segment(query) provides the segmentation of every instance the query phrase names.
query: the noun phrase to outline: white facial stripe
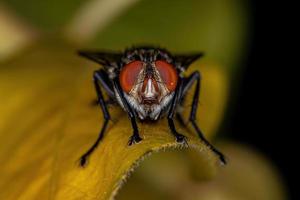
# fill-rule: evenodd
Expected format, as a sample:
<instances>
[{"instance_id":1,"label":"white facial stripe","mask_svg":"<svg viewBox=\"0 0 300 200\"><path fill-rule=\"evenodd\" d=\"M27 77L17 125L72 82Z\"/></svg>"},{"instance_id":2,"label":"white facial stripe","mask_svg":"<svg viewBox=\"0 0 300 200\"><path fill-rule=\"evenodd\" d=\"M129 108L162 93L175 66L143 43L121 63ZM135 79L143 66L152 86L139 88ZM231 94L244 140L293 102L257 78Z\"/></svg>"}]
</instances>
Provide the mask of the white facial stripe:
<instances>
[{"instance_id":1,"label":"white facial stripe","mask_svg":"<svg viewBox=\"0 0 300 200\"><path fill-rule=\"evenodd\" d=\"M154 98L156 94L155 88L153 83L152 79L148 79L146 88L145 89L144 96L147 98Z\"/></svg>"}]
</instances>

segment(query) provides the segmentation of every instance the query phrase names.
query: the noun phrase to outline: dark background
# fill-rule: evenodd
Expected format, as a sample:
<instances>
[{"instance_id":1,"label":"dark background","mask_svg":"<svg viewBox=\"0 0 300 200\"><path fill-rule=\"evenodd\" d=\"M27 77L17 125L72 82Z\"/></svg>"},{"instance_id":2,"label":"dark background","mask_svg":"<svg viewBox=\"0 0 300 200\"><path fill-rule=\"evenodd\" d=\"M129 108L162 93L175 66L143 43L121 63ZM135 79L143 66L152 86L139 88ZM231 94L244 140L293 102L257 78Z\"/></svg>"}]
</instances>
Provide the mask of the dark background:
<instances>
[{"instance_id":1,"label":"dark background","mask_svg":"<svg viewBox=\"0 0 300 200\"><path fill-rule=\"evenodd\" d=\"M241 65L246 65L243 71L240 84L236 86L237 80L232 80L232 84L236 87L235 97L235 102L231 102L231 112L228 114L226 122L226 131L230 133L232 138L243 143L252 145L272 160L280 171L285 181L291 199L300 199L297 190L297 181L298 173L296 170L297 160L300 156L297 156L296 146L292 143L298 140L291 138L298 132L291 128L292 122L296 115L292 115L292 111L296 109L292 101L293 98L289 97L289 91L298 91L291 89L292 85L288 79L293 79L289 66L297 66L297 63L291 63L291 52L294 51L295 42L292 36L292 31L289 26L291 22L292 5L287 1L262 1L256 0L251 2L251 11L253 15L253 21L252 25L253 32L250 38L250 50L247 57L241 63Z\"/></svg>"}]
</instances>

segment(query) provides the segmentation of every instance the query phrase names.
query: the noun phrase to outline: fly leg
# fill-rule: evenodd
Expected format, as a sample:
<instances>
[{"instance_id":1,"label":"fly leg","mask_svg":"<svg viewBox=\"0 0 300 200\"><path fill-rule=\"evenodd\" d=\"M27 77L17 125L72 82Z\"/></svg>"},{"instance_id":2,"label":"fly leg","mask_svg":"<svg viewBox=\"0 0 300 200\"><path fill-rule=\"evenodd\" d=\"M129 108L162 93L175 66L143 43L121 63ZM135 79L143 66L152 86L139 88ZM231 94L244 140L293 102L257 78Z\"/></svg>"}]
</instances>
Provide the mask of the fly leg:
<instances>
[{"instance_id":1,"label":"fly leg","mask_svg":"<svg viewBox=\"0 0 300 200\"><path fill-rule=\"evenodd\" d=\"M139 133L135 118L136 117L130 117L131 123L133 128L133 132L132 136L130 136L128 143L129 146L131 146L131 145L139 142L143 139L139 136Z\"/></svg>"},{"instance_id":2,"label":"fly leg","mask_svg":"<svg viewBox=\"0 0 300 200\"><path fill-rule=\"evenodd\" d=\"M172 134L175 136L176 140L178 143L182 143L187 144L187 140L185 136L177 132L176 128L175 127L174 120L173 122L174 115L176 111L176 107L178 102L179 102L179 97L181 96L182 88L182 83L183 82L179 81L177 89L175 91L174 97L171 103L171 106L167 117L168 121L168 124Z\"/></svg>"},{"instance_id":3,"label":"fly leg","mask_svg":"<svg viewBox=\"0 0 300 200\"><path fill-rule=\"evenodd\" d=\"M99 144L99 142L103 139L104 133L107 127L108 123L110 119L110 115L105 101L100 88L99 83L102 85L106 83L102 80L104 80L103 76L105 76L105 72L101 71L95 71L94 74L93 79L96 92L97 93L98 103L100 106L103 113L104 122L103 123L101 130L97 139L93 145L87 150L87 152L82 155L80 159L80 164L83 168L87 162L88 157L90 156L92 152L96 149ZM104 88L111 89L107 86L109 85L105 85Z\"/></svg>"},{"instance_id":4,"label":"fly leg","mask_svg":"<svg viewBox=\"0 0 300 200\"><path fill-rule=\"evenodd\" d=\"M201 80L200 73L197 71L193 73L186 79L184 90L183 88L184 93L190 88L192 84L196 81L196 86L193 98L192 106L189 118L189 120L196 131L199 137L204 143L206 145L219 157L220 161L224 164L226 164L226 160L224 155L211 144L204 136L201 130L198 126L196 122L196 115L198 106L200 87L200 82Z\"/></svg>"},{"instance_id":5,"label":"fly leg","mask_svg":"<svg viewBox=\"0 0 300 200\"><path fill-rule=\"evenodd\" d=\"M134 113L133 111L126 100L123 94L119 83L118 80L114 80L113 85L114 83L114 89L115 87L116 91L120 98L124 108L127 112L130 119L133 130L133 132L132 136L130 136L128 143L129 146L136 143L140 142L142 139L139 134L138 127L136 122L136 118Z\"/></svg>"}]
</instances>

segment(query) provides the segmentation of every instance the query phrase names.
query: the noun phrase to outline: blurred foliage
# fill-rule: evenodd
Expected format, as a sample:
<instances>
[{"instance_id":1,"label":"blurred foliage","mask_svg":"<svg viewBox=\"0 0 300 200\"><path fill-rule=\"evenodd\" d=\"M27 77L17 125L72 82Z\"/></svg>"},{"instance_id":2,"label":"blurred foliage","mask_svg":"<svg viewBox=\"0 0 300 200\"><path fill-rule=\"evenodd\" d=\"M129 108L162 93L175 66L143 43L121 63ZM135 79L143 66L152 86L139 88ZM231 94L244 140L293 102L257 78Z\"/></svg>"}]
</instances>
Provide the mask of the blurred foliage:
<instances>
[{"instance_id":1,"label":"blurred foliage","mask_svg":"<svg viewBox=\"0 0 300 200\"><path fill-rule=\"evenodd\" d=\"M228 165L220 170L217 176L210 180L202 179L198 179L194 172L200 171L201 164L197 165L192 162L200 158L189 159L185 153L180 152L167 152L154 155L141 164L141 165L121 190L117 198L121 200L133 200L140 199L142 195L144 199L166 200L170 199L175 200L261 200L281 200L286 199L286 194L284 190L281 178L277 176L277 171L262 155L250 148L236 143L228 142L223 142L220 146L230 159Z\"/></svg>"},{"instance_id":2,"label":"blurred foliage","mask_svg":"<svg viewBox=\"0 0 300 200\"><path fill-rule=\"evenodd\" d=\"M99 24L101 28L96 35L91 38L89 43L84 45L89 47L111 49L122 49L130 46L134 44L149 44L162 46L174 51L204 51L206 54L206 58L213 60L228 69L233 69L237 67L237 62L243 53L246 42L245 41L249 20L245 1L235 0L171 0L141 0L124 10L110 17L111 22L103 27ZM10 6L16 10L18 14L22 16L35 25L40 28L51 32L63 29L69 20L76 16L80 5L84 2L88 3L92 1L72 0L43 0L45 1L33 0L24 1L16 0L3 0ZM78 42L82 41L79 35L70 36ZM87 19L86 24L93 23L94 19ZM102 6L98 10L106 10ZM101 17L101 12L97 16Z\"/></svg>"},{"instance_id":3,"label":"blurred foliage","mask_svg":"<svg viewBox=\"0 0 300 200\"><path fill-rule=\"evenodd\" d=\"M82 3L87 2L83 0L25 0L27 1L19 0L1 0L9 6L14 9L19 16L24 18L28 21L37 27L44 30L49 31L57 30L67 23L74 14L75 11L80 7Z\"/></svg>"},{"instance_id":4,"label":"blurred foliage","mask_svg":"<svg viewBox=\"0 0 300 200\"><path fill-rule=\"evenodd\" d=\"M241 55L245 46L245 35L247 31L247 21L248 23L247 13L243 2L236 0L204 0L206 1L192 0L185 1L179 0L166 1L156 0L143 0L134 5L130 9L117 18L97 35L96 39L91 41L90 45L96 48L113 48L121 49L125 47L129 47L133 44L149 44L162 46L176 52L203 51L206 53L205 59L213 60L228 69L234 69L237 65L237 60Z\"/></svg>"}]
</instances>

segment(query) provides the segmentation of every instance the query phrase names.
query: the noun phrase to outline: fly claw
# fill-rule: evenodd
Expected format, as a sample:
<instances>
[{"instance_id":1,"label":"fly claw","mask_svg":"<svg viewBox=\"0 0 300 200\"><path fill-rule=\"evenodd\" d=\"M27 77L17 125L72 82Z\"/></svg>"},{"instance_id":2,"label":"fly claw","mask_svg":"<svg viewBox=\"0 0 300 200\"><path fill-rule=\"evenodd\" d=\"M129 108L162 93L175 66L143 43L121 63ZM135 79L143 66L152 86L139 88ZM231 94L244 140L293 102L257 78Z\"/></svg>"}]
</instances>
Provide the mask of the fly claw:
<instances>
[{"instance_id":1,"label":"fly claw","mask_svg":"<svg viewBox=\"0 0 300 200\"><path fill-rule=\"evenodd\" d=\"M199 137L220 159L221 163L226 163L224 155L208 142L202 133L196 122L196 113L198 106L200 87L200 73L197 71L186 77L182 74L194 61L203 56L203 54L199 53L183 55L174 55L164 49L151 47L139 47L129 49L118 53L95 51L79 51L80 55L96 62L104 67L94 72L94 84L98 99L98 103L102 110L104 119L103 125L98 138L86 153L81 157L80 162L81 167L85 165L89 156L96 148L102 139L108 123L110 119L110 115L100 87L108 94L109 98L117 102L128 115L133 129L133 133L128 142L128 146L138 143L143 139L140 136L136 120L137 118L141 121L147 120L156 121L167 115L168 125L177 142L184 145L188 145L187 138L176 130L173 119L175 115L183 121L179 111L179 105L183 103L186 94L193 84L196 83L196 89L194 93L193 101L189 119L193 126Z\"/></svg>"}]
</instances>

